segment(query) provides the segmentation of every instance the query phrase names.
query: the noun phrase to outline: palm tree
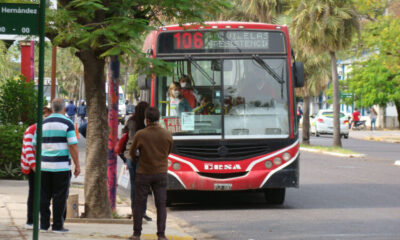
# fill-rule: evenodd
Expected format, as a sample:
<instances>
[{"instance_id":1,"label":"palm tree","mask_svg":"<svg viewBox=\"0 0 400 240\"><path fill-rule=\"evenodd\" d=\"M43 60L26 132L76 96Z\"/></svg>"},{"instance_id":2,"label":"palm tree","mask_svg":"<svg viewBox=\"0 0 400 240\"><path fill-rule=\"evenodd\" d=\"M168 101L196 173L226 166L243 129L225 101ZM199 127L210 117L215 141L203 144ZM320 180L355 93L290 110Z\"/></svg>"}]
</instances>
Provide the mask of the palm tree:
<instances>
[{"instance_id":1,"label":"palm tree","mask_svg":"<svg viewBox=\"0 0 400 240\"><path fill-rule=\"evenodd\" d=\"M318 54L318 53L329 52L331 63L333 95L334 129L334 139L333 146L341 148L339 114L339 85L337 69L336 52L347 48L351 43L352 38L355 33L359 31L359 25L358 16L352 5L351 0L302 0L296 11L292 24L295 41L306 51Z\"/></svg>"},{"instance_id":2,"label":"palm tree","mask_svg":"<svg viewBox=\"0 0 400 240\"><path fill-rule=\"evenodd\" d=\"M327 88L331 76L330 67L329 55L327 53L321 54L306 54L305 51L298 47L294 46L296 53L296 61L304 62L305 78L305 83L303 88L296 89L296 95L303 97L303 113L302 136L302 144L310 144L310 123L309 119L310 113L310 98L313 96L317 96L323 91Z\"/></svg>"},{"instance_id":3,"label":"palm tree","mask_svg":"<svg viewBox=\"0 0 400 240\"><path fill-rule=\"evenodd\" d=\"M275 23L277 16L290 8L289 0L235 0L233 3L233 8L229 10L222 13L219 19L226 19L242 21L250 21L268 23Z\"/></svg>"}]
</instances>

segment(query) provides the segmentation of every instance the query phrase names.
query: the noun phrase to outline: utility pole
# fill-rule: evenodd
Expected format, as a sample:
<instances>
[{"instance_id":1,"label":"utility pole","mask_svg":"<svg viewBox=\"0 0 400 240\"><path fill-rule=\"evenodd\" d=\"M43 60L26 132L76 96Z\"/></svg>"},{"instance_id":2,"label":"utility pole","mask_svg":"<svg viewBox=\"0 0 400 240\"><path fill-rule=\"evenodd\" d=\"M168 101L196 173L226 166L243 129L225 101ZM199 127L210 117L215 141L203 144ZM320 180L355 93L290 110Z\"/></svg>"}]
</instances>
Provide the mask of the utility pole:
<instances>
[{"instance_id":1,"label":"utility pole","mask_svg":"<svg viewBox=\"0 0 400 240\"><path fill-rule=\"evenodd\" d=\"M57 46L53 46L52 49L52 63L51 80L51 101L55 98L55 94L56 78L56 60Z\"/></svg>"}]
</instances>

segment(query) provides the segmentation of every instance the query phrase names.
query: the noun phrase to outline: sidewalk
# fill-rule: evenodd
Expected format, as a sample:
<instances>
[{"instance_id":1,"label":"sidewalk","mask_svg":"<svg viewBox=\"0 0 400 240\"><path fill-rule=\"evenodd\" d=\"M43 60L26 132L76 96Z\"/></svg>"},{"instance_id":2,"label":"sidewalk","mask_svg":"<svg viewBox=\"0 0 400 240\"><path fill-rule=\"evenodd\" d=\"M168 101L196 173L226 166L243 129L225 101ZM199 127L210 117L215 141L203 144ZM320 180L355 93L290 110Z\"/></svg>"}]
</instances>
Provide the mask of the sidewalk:
<instances>
[{"instance_id":1,"label":"sidewalk","mask_svg":"<svg viewBox=\"0 0 400 240\"><path fill-rule=\"evenodd\" d=\"M0 180L0 239L4 240L13 239L18 239L25 240L32 239L32 230L25 230L26 216L26 206L28 186L27 181ZM81 239L79 240L108 239L112 240L119 239L128 239L132 234L133 225L132 224L132 219L110 219L102 221L79 219L66 219L65 226L71 232L63 234L49 232L45 233L39 232L39 239L50 240L70 240ZM154 220L149 222L143 221L143 232L141 240L150 240L157 239L156 234L156 217L150 206L147 212ZM194 238L184 233L177 225L168 220L166 233L169 240L193 240ZM130 202L119 199L117 209L119 216L123 217L130 213ZM80 214L83 210L83 187L72 187L69 194L79 194L79 202Z\"/></svg>"},{"instance_id":2,"label":"sidewalk","mask_svg":"<svg viewBox=\"0 0 400 240\"><path fill-rule=\"evenodd\" d=\"M354 138L365 140L377 141L384 142L396 143L400 143L400 130L376 130L372 131L368 130L350 130L349 137Z\"/></svg>"},{"instance_id":3,"label":"sidewalk","mask_svg":"<svg viewBox=\"0 0 400 240\"><path fill-rule=\"evenodd\" d=\"M130 199L125 199L117 196L117 213L120 219L82 219L78 218L72 219L66 219L65 228L70 229L69 233L63 234L58 234L50 232L46 233L39 232L39 239L50 240L70 240L81 239L85 240L102 239L127 239L133 234L133 226L132 219L127 219L127 215L131 213L130 204ZM32 238L32 230L25 230L28 186L28 181L0 180L0 240L17 239L27 240ZM85 139L80 135L78 146L79 150L79 158L81 166L81 173L78 178L72 177L71 182L70 195L79 194L79 217L84 211L84 193L83 189L85 169ZM154 220L149 222L143 221L142 240L150 240L157 239L156 232L157 233L155 208L152 200L149 195L147 214ZM194 238L185 233L175 222L173 217L167 217L167 223L166 234L169 240L194 240ZM123 162L118 159L118 172ZM119 192L122 187L118 186ZM129 191L127 188L122 191Z\"/></svg>"}]
</instances>

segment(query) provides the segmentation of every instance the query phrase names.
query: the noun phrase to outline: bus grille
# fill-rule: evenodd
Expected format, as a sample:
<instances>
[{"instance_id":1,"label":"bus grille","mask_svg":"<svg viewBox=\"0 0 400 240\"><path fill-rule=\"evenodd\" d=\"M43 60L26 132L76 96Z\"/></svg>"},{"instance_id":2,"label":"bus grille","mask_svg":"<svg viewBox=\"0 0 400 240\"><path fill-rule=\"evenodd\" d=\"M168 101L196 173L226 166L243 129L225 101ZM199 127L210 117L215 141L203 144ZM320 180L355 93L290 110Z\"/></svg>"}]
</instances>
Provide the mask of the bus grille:
<instances>
[{"instance_id":1,"label":"bus grille","mask_svg":"<svg viewBox=\"0 0 400 240\"><path fill-rule=\"evenodd\" d=\"M177 154L197 159L209 160L228 159L241 159L259 155L270 152L270 147L263 145L255 145L257 144L249 145L242 145L238 146L232 145L225 146L211 145L206 145L201 145L193 146L187 145L175 146Z\"/></svg>"},{"instance_id":2,"label":"bus grille","mask_svg":"<svg viewBox=\"0 0 400 240\"><path fill-rule=\"evenodd\" d=\"M206 177L217 179L226 179L239 177L244 176L248 173L247 172L243 172L225 173L205 173L197 172L197 174L201 176Z\"/></svg>"}]
</instances>

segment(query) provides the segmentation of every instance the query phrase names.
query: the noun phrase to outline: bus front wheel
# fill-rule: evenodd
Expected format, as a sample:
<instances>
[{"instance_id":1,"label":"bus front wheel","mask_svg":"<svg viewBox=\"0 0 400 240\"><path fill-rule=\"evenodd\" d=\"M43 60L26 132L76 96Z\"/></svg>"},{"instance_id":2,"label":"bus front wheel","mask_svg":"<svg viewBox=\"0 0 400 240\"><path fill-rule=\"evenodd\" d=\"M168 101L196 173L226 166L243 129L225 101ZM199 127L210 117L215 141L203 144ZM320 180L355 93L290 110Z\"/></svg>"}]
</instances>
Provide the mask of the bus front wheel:
<instances>
[{"instance_id":1,"label":"bus front wheel","mask_svg":"<svg viewBox=\"0 0 400 240\"><path fill-rule=\"evenodd\" d=\"M265 199L268 203L273 204L279 205L283 204L283 203L285 199L285 188L275 188L273 189L268 189L264 190Z\"/></svg>"}]
</instances>

